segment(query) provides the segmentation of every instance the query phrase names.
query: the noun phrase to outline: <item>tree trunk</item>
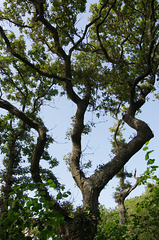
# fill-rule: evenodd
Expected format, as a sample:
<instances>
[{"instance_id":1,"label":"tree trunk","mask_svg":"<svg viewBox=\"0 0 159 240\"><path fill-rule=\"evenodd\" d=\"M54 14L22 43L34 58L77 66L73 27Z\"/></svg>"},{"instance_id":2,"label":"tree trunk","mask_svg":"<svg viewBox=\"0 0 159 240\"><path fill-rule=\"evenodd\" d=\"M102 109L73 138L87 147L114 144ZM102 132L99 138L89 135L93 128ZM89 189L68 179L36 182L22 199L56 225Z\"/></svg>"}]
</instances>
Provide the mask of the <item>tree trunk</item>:
<instances>
[{"instance_id":1,"label":"tree trunk","mask_svg":"<svg viewBox=\"0 0 159 240\"><path fill-rule=\"evenodd\" d=\"M64 227L64 233L65 231L63 238L65 240L93 240L96 233L97 228L98 208L98 199L99 193L94 187L93 189L93 185L88 179L84 182L82 194L83 194L83 208L78 209L74 215L74 218L69 221Z\"/></svg>"},{"instance_id":2,"label":"tree trunk","mask_svg":"<svg viewBox=\"0 0 159 240\"><path fill-rule=\"evenodd\" d=\"M96 220L92 214L83 209L82 209L75 213L75 214L74 218L69 222L67 222L63 229L64 231L64 235L63 233L62 239L67 240L93 240L96 232L97 224Z\"/></svg>"},{"instance_id":3,"label":"tree trunk","mask_svg":"<svg viewBox=\"0 0 159 240\"><path fill-rule=\"evenodd\" d=\"M124 205L126 197L135 189L138 185L139 178L137 177L136 176L136 170L135 168L134 175L135 180L136 178L136 182L133 186L133 187L126 189L125 189L121 192L119 194L116 200L117 204L118 202L119 216L119 222L121 226L125 224L126 222L126 214L125 203Z\"/></svg>"},{"instance_id":4,"label":"tree trunk","mask_svg":"<svg viewBox=\"0 0 159 240\"><path fill-rule=\"evenodd\" d=\"M124 203L124 201L120 201L118 204L119 216L119 222L121 226L125 224L126 222L126 211Z\"/></svg>"}]
</instances>

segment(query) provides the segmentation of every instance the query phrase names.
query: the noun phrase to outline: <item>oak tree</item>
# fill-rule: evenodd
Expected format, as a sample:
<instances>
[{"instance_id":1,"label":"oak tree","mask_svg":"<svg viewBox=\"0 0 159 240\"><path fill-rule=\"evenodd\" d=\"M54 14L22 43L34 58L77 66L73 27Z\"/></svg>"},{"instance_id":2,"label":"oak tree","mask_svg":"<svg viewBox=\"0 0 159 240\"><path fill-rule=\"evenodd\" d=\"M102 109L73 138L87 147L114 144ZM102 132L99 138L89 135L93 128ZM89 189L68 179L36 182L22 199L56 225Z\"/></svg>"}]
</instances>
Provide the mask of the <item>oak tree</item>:
<instances>
[{"instance_id":1,"label":"oak tree","mask_svg":"<svg viewBox=\"0 0 159 240\"><path fill-rule=\"evenodd\" d=\"M3 185L2 192L3 197L1 201L1 231L3 229L7 214L10 209L8 204L11 197L11 193L16 185L22 183L29 184L34 183L42 202L47 201L46 209L51 213L59 213L63 218L61 225L61 238L70 240L81 239L93 239L96 231L98 212L98 202L99 194L110 180L120 171L133 155L141 149L143 145L153 137L153 133L149 127L143 120L139 120L136 115L146 101L146 97L153 91L157 76L159 56L158 39L159 9L157 0L141 0L137 1L123 0L100 0L98 4L91 4L91 17L82 30L78 27L79 15L85 12L87 1L79 0L75 1L71 0L5 0L0 12L1 25L0 30L0 48L1 54L0 59L1 83L0 109L6 110L2 113L0 125L1 137L1 151L3 158L3 168L1 175ZM83 195L83 205L81 210L70 216L68 209L59 204L58 197L54 198L50 192L47 183L52 184L58 191L61 187L53 172L53 167L58 163L49 153L49 145L53 143L53 139L49 135L47 127L40 114L46 103L52 103L57 94L67 94L68 100L76 104L76 112L74 117L70 136L72 143L72 151L69 156L68 162L72 177ZM121 115L119 119L136 131L136 135L121 147L119 152L110 159L103 159L104 164L88 177L81 166L81 157L82 149L81 145L82 135L85 130L85 115L86 111L93 111L99 117L108 113ZM50 165L50 169L43 169L40 165L40 160L46 160ZM40 224L39 229L43 232L44 225ZM37 202L32 209L36 210ZM48 116L52 122L52 116Z\"/></svg>"}]
</instances>

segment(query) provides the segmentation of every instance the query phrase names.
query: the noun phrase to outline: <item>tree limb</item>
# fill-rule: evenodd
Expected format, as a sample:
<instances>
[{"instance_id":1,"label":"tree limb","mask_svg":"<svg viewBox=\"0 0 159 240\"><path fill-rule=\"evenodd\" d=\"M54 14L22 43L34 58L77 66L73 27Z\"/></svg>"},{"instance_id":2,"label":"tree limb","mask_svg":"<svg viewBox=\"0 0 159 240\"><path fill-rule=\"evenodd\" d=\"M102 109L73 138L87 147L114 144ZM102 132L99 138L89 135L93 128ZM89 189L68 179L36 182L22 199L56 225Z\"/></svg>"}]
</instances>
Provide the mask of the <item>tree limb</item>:
<instances>
[{"instance_id":1,"label":"tree limb","mask_svg":"<svg viewBox=\"0 0 159 240\"><path fill-rule=\"evenodd\" d=\"M41 75L47 77L57 79L64 82L67 80L71 80L69 79L64 78L66 77L62 77L52 73L45 72L36 67L36 66L29 61L28 62L27 58L23 57L19 54L15 52L13 48L11 46L10 42L7 37L2 27L0 25L0 32L1 36L5 42L7 47L8 53L9 51L12 55L20 60L25 64L30 67Z\"/></svg>"},{"instance_id":2,"label":"tree limb","mask_svg":"<svg viewBox=\"0 0 159 240\"><path fill-rule=\"evenodd\" d=\"M72 53L76 48L77 50L77 48L82 42L86 35L88 30L96 21L100 19L101 15L101 13L103 9L107 4L109 1L107 0L102 6L99 11L99 13L97 17L88 24L85 26L85 28L84 32L82 36L74 45L69 51L69 52L70 57Z\"/></svg>"},{"instance_id":3,"label":"tree limb","mask_svg":"<svg viewBox=\"0 0 159 240\"><path fill-rule=\"evenodd\" d=\"M120 61L117 61L110 57L106 49L103 45L99 34L99 29L100 27L104 22L107 18L111 10L116 3L116 0L112 3L112 4L108 9L105 15L105 16L101 22L97 24L96 28L97 36L99 42L102 50L105 56L108 61L115 64L119 62Z\"/></svg>"},{"instance_id":4,"label":"tree limb","mask_svg":"<svg viewBox=\"0 0 159 240\"><path fill-rule=\"evenodd\" d=\"M32 177L35 183L40 184L38 183L42 183L42 178L41 180L39 166L40 159L44 150L45 144L47 140L46 135L46 131L45 127L40 124L34 120L30 118L23 112L19 110L7 101L2 99L0 99L0 108L2 108L8 111L20 119L32 128L33 128L37 131L39 135L34 149L32 158L31 162L31 166L30 170L31 170ZM66 210L60 207L60 206L55 200L53 207L51 207L55 210L60 211L58 212L64 216L64 217L68 219L68 215ZM53 201L53 200L50 196L46 188L45 187L41 188L40 185L38 189L40 193L41 192L44 191L45 193L44 197L49 201Z\"/></svg>"},{"instance_id":5,"label":"tree limb","mask_svg":"<svg viewBox=\"0 0 159 240\"><path fill-rule=\"evenodd\" d=\"M128 143L123 146L120 150L120 153L119 153L109 162L103 166L90 177L90 179L94 182L94 186L96 186L99 191L100 192L104 187L121 169L135 153L139 151L147 141L148 141L154 136L151 130L148 125L144 122L131 116L132 115L128 114L124 116L124 121L131 127L137 131L137 135Z\"/></svg>"}]
</instances>

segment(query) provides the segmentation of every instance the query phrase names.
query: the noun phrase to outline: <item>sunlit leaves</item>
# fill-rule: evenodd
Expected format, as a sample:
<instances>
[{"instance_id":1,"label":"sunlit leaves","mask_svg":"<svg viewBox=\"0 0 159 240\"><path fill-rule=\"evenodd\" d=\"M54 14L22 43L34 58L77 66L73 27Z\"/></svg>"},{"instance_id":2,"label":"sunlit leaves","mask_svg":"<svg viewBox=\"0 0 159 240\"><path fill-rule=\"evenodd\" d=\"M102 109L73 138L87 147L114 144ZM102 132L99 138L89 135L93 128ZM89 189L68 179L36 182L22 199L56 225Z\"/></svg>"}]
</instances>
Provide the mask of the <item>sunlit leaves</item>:
<instances>
[{"instance_id":1,"label":"sunlit leaves","mask_svg":"<svg viewBox=\"0 0 159 240\"><path fill-rule=\"evenodd\" d=\"M159 188L158 184L154 185L147 185L146 193L141 195L141 196L126 200L127 216L127 222L122 228L119 224L118 212L117 208L113 209L107 209L103 206L100 206L100 218L98 226L98 230L95 238L96 240L107 239L136 239L136 238L140 240L145 239L157 239L159 235L158 226L159 223L158 218L159 196Z\"/></svg>"},{"instance_id":2,"label":"sunlit leaves","mask_svg":"<svg viewBox=\"0 0 159 240\"><path fill-rule=\"evenodd\" d=\"M119 1L112 7L113 1L110 1L102 11L100 19L92 26L92 30L90 34L90 40L92 49L96 49L98 54L100 47L99 41L96 41L97 31L98 26L98 32L101 43L106 52L105 56L100 51L100 58L112 63L110 68L110 72L105 72L108 79L112 80L110 84L112 93L112 95L114 91L114 96L121 100L128 101L129 95L129 88L136 78L145 72L149 68L152 60L149 54L152 49L151 48L153 43L152 38L156 45L157 44L158 34L156 36L156 32L158 23L158 10L152 14L152 10L151 6L150 1L139 1L135 2L129 1ZM91 9L92 14L91 19L93 19L98 16L99 10L104 1L100 1L101 4L92 4ZM148 76L146 80L147 81L142 83L145 87L145 84L153 82L152 77ZM104 17L106 17L108 9L111 9L108 17L104 21ZM153 61L151 67L155 69L157 61L155 60L155 65ZM156 9L157 1L155 1L154 4ZM136 99L137 95L138 91L136 91ZM154 55L154 60L157 56Z\"/></svg>"},{"instance_id":3,"label":"sunlit leaves","mask_svg":"<svg viewBox=\"0 0 159 240\"><path fill-rule=\"evenodd\" d=\"M2 19L4 19L8 20L9 23L15 23L18 27L19 25L19 29L22 30L22 27L26 25L25 23L25 19L26 13L31 15L32 7L29 1L25 1L17 0L12 1L6 0L8 1L4 1L3 6L4 4L4 10L1 14Z\"/></svg>"},{"instance_id":4,"label":"sunlit leaves","mask_svg":"<svg viewBox=\"0 0 159 240\"><path fill-rule=\"evenodd\" d=\"M51 1L52 3L51 10L50 19L55 25L59 31L59 35L62 45L66 45L65 46L72 42L72 39L74 42L74 35L76 35L76 30L75 24L77 20L77 15L80 13L85 11L86 5L86 1L83 1L79 0L75 2L71 0L65 0L67 1L61 0L57 0L55 1Z\"/></svg>"},{"instance_id":5,"label":"sunlit leaves","mask_svg":"<svg viewBox=\"0 0 159 240\"><path fill-rule=\"evenodd\" d=\"M145 159L147 163L147 168L146 170L140 178L140 185L141 183L144 184L148 184L150 180L154 179L153 180L154 182L158 182L158 179L156 175L156 171L159 167L158 165L154 165L155 161L155 159L151 158L151 153L155 152L153 151L155 150L149 150L148 152L149 147L148 146L149 142L147 142L143 148L144 151L146 151L147 151L146 154L145 155Z\"/></svg>"}]
</instances>

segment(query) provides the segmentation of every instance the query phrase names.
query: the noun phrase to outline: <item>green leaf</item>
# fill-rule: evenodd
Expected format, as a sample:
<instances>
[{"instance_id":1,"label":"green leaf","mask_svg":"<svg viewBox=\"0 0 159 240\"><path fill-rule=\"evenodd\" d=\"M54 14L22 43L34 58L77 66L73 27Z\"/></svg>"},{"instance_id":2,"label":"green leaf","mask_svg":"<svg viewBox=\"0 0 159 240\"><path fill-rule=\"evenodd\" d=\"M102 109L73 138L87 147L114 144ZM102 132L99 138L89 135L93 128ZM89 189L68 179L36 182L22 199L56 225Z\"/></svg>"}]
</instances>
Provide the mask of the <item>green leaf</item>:
<instances>
[{"instance_id":1,"label":"green leaf","mask_svg":"<svg viewBox=\"0 0 159 240\"><path fill-rule=\"evenodd\" d=\"M136 209L137 214L138 213L141 212L142 207L139 205L138 205Z\"/></svg>"},{"instance_id":2,"label":"green leaf","mask_svg":"<svg viewBox=\"0 0 159 240\"><path fill-rule=\"evenodd\" d=\"M148 151L145 156L145 160L148 160L149 158L150 153L151 153L155 150L150 150L152 151Z\"/></svg>"},{"instance_id":3,"label":"green leaf","mask_svg":"<svg viewBox=\"0 0 159 240\"><path fill-rule=\"evenodd\" d=\"M18 191L19 190L21 186L19 185L15 186L14 187L14 191Z\"/></svg>"},{"instance_id":4,"label":"green leaf","mask_svg":"<svg viewBox=\"0 0 159 240\"><path fill-rule=\"evenodd\" d=\"M56 197L57 201L58 200L62 199L62 194L60 193L58 193Z\"/></svg>"},{"instance_id":5,"label":"green leaf","mask_svg":"<svg viewBox=\"0 0 159 240\"><path fill-rule=\"evenodd\" d=\"M51 180L50 178L48 181L49 184L52 184L53 182L52 178Z\"/></svg>"},{"instance_id":6,"label":"green leaf","mask_svg":"<svg viewBox=\"0 0 159 240\"><path fill-rule=\"evenodd\" d=\"M54 184L50 184L49 187L52 188L56 189L56 187L57 189L56 184L52 183Z\"/></svg>"},{"instance_id":7,"label":"green leaf","mask_svg":"<svg viewBox=\"0 0 159 240\"><path fill-rule=\"evenodd\" d=\"M44 197L40 197L39 201L42 203L46 202L46 198Z\"/></svg>"},{"instance_id":8,"label":"green leaf","mask_svg":"<svg viewBox=\"0 0 159 240\"><path fill-rule=\"evenodd\" d=\"M33 203L29 201L26 203L28 209L29 208L33 205Z\"/></svg>"},{"instance_id":9,"label":"green leaf","mask_svg":"<svg viewBox=\"0 0 159 240\"><path fill-rule=\"evenodd\" d=\"M155 159L149 159L147 163L148 164L150 165L154 163L155 161Z\"/></svg>"},{"instance_id":10,"label":"green leaf","mask_svg":"<svg viewBox=\"0 0 159 240\"><path fill-rule=\"evenodd\" d=\"M145 151L149 148L147 146L143 148L143 151Z\"/></svg>"},{"instance_id":11,"label":"green leaf","mask_svg":"<svg viewBox=\"0 0 159 240\"><path fill-rule=\"evenodd\" d=\"M32 209L33 211L38 212L41 208L42 210L42 204L41 203L38 203L34 204L34 205Z\"/></svg>"},{"instance_id":12,"label":"green leaf","mask_svg":"<svg viewBox=\"0 0 159 240\"><path fill-rule=\"evenodd\" d=\"M155 169L159 168L159 166L151 166L152 169L157 170Z\"/></svg>"},{"instance_id":13,"label":"green leaf","mask_svg":"<svg viewBox=\"0 0 159 240\"><path fill-rule=\"evenodd\" d=\"M47 194L45 193L47 192L44 191L40 192L40 194L41 195L45 196Z\"/></svg>"}]
</instances>

